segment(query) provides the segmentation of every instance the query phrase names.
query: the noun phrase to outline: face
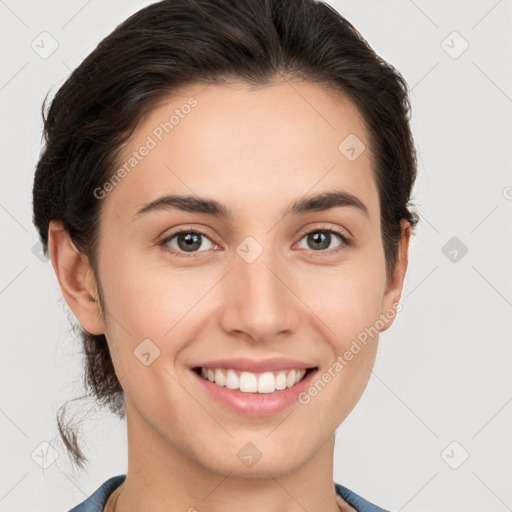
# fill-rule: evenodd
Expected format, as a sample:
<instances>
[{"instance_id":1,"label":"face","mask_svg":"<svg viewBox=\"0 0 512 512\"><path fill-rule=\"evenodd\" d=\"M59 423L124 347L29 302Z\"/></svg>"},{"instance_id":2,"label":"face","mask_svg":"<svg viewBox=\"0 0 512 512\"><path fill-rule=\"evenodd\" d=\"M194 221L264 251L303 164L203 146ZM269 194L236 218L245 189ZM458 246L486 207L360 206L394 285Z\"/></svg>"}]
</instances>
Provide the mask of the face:
<instances>
[{"instance_id":1,"label":"face","mask_svg":"<svg viewBox=\"0 0 512 512\"><path fill-rule=\"evenodd\" d=\"M117 374L124 390L132 458L156 458L155 449L210 471L253 477L285 474L316 458L328 445L332 453L334 432L358 401L367 383L376 354L378 335L367 335L391 326L401 291L405 260L399 259L393 282L387 282L380 226L380 206L366 131L357 109L347 100L315 84L295 80L253 90L243 83L219 86L195 86L167 100L145 116L124 149L117 170L126 163L125 170L98 192L102 205L97 275L105 308L105 320L88 320L77 305L75 313L85 328L106 334ZM319 194L324 200L308 201ZM189 201L169 196L188 196Z\"/></svg>"}]
</instances>

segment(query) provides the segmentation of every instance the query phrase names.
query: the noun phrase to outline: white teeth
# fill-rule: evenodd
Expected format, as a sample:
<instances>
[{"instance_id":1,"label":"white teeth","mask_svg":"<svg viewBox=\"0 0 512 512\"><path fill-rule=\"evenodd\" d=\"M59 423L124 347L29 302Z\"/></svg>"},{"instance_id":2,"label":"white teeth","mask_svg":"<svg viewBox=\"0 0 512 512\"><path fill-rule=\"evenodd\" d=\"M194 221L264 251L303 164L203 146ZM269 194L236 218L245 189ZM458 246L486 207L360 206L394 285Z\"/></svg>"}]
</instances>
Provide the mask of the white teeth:
<instances>
[{"instance_id":1,"label":"white teeth","mask_svg":"<svg viewBox=\"0 0 512 512\"><path fill-rule=\"evenodd\" d=\"M280 371L282 372L279 372L275 379L275 389L278 390L282 390L286 388L287 381L285 371Z\"/></svg>"},{"instance_id":2,"label":"white teeth","mask_svg":"<svg viewBox=\"0 0 512 512\"><path fill-rule=\"evenodd\" d=\"M247 372L242 372L240 376L239 383L239 387L240 391L245 392L257 392L258 388L258 380L254 374Z\"/></svg>"},{"instance_id":3,"label":"white teeth","mask_svg":"<svg viewBox=\"0 0 512 512\"><path fill-rule=\"evenodd\" d=\"M291 370L287 377L287 387L290 387L294 385L295 383L295 370Z\"/></svg>"},{"instance_id":4,"label":"white teeth","mask_svg":"<svg viewBox=\"0 0 512 512\"><path fill-rule=\"evenodd\" d=\"M239 389L239 379L235 371L231 369L227 371L225 386L230 389Z\"/></svg>"},{"instance_id":5,"label":"white teeth","mask_svg":"<svg viewBox=\"0 0 512 512\"><path fill-rule=\"evenodd\" d=\"M266 372L261 374L257 380L257 391L260 393L270 393L275 391L275 379L274 375L270 372Z\"/></svg>"},{"instance_id":6,"label":"white teeth","mask_svg":"<svg viewBox=\"0 0 512 512\"><path fill-rule=\"evenodd\" d=\"M254 393L270 393L292 387L300 381L301 381L306 373L306 370L292 370L280 371L276 373L270 372L266 372L257 374L244 371L239 374L233 369L224 370L220 369L201 368L201 376L206 379L220 386L224 386L230 389L237 390L238 388L241 392Z\"/></svg>"},{"instance_id":7,"label":"white teeth","mask_svg":"<svg viewBox=\"0 0 512 512\"><path fill-rule=\"evenodd\" d=\"M226 380L226 378L224 374L221 369L216 369L215 372L215 377L214 381L219 385L221 386L225 386Z\"/></svg>"}]
</instances>

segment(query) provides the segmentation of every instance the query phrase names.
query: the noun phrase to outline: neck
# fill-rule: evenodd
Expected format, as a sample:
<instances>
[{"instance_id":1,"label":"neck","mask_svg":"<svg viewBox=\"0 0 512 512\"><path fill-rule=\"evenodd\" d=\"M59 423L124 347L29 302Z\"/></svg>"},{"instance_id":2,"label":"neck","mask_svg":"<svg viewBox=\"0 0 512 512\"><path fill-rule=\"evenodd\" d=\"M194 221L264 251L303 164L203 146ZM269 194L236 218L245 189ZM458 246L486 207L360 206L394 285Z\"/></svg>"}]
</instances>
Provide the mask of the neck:
<instances>
[{"instance_id":1,"label":"neck","mask_svg":"<svg viewBox=\"0 0 512 512\"><path fill-rule=\"evenodd\" d=\"M143 509L155 512L167 512L171 510L181 510L191 512L211 512L215 511L230 512L254 512L264 510L268 512L302 512L306 510L316 510L324 512L339 512L333 481L333 465L334 435L327 439L308 461L287 472L269 471L262 464L264 457L259 461L259 471L250 478L236 474L234 468L215 471L200 462L195 454L187 452L187 447L173 445L147 424L134 408L127 402L126 409L128 440L128 467L127 476L116 503L116 512L135 512Z\"/></svg>"}]
</instances>

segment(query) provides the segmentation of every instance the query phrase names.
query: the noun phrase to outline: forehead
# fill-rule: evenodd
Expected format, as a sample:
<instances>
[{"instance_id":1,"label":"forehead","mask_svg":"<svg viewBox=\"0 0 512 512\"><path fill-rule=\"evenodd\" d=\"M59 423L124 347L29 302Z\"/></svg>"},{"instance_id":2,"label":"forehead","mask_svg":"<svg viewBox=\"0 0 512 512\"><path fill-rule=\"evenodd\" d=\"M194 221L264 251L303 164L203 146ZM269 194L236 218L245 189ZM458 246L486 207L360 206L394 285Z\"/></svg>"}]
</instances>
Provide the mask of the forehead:
<instances>
[{"instance_id":1,"label":"forehead","mask_svg":"<svg viewBox=\"0 0 512 512\"><path fill-rule=\"evenodd\" d=\"M282 211L283 205L309 193L341 188L355 195L368 206L371 215L378 216L377 195L368 140L363 120L354 105L348 99L317 84L301 81L282 81L269 86L254 88L240 82L223 85L195 85L161 101L157 107L146 113L123 150L113 173L122 175L108 193L104 209L132 217L140 206L166 193L208 196L230 205L230 210L243 216L245 208L256 204Z\"/></svg>"}]
</instances>

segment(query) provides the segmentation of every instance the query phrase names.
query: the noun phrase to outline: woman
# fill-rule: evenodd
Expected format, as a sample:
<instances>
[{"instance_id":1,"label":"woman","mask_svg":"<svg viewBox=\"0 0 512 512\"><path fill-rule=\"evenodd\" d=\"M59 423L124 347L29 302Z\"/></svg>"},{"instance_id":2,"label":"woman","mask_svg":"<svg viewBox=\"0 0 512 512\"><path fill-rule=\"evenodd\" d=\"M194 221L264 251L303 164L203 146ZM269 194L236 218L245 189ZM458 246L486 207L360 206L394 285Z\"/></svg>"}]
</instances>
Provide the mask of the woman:
<instances>
[{"instance_id":1,"label":"woman","mask_svg":"<svg viewBox=\"0 0 512 512\"><path fill-rule=\"evenodd\" d=\"M53 265L64 298L80 324L86 359L86 381L93 396L128 421L128 473L111 478L73 511L131 512L138 510L383 511L333 479L334 433L361 397L375 359L379 333L390 327L399 308L411 232L418 219L408 203L416 175L416 158L409 123L408 87L399 73L376 54L353 27L328 5L310 0L167 0L150 5L131 16L99 44L58 91L45 117L46 144L38 163L34 185L34 220ZM86 460L76 441L77 437L58 417L62 438L79 466Z\"/></svg>"}]
</instances>

